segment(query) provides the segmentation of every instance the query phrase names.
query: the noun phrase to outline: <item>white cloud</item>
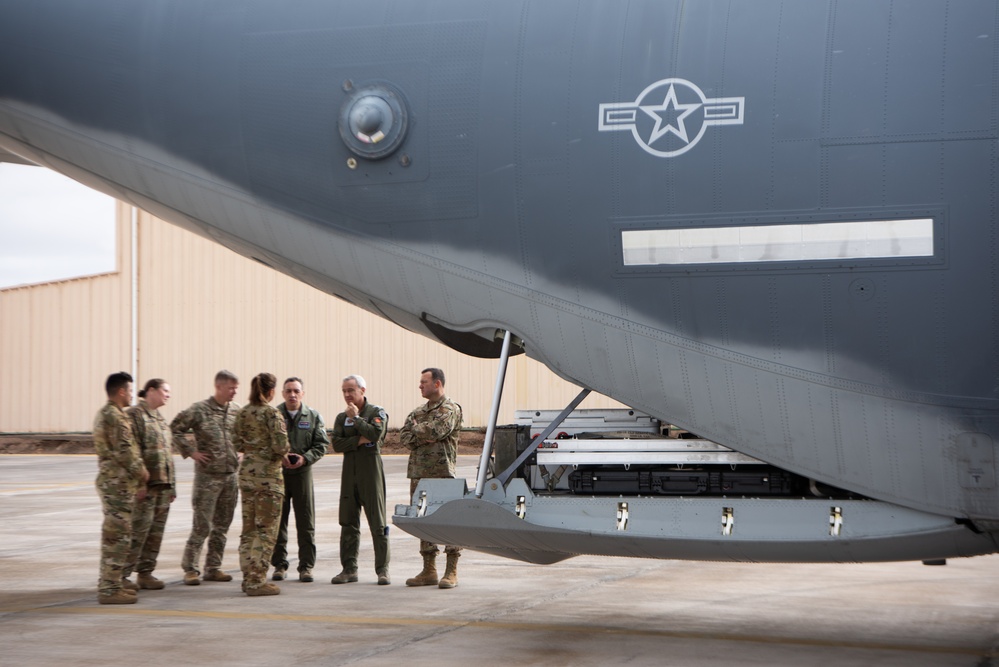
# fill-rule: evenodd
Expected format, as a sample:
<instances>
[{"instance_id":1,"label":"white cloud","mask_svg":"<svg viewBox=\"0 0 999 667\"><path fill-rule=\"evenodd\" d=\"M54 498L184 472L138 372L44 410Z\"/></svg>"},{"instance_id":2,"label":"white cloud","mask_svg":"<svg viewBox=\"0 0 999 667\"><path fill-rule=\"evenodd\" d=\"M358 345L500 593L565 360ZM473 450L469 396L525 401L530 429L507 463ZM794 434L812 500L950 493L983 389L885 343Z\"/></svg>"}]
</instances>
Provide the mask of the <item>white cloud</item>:
<instances>
[{"instance_id":1,"label":"white cloud","mask_svg":"<svg viewBox=\"0 0 999 667\"><path fill-rule=\"evenodd\" d=\"M115 270L115 212L113 199L46 168L0 163L0 288L9 286L70 278Z\"/></svg>"}]
</instances>

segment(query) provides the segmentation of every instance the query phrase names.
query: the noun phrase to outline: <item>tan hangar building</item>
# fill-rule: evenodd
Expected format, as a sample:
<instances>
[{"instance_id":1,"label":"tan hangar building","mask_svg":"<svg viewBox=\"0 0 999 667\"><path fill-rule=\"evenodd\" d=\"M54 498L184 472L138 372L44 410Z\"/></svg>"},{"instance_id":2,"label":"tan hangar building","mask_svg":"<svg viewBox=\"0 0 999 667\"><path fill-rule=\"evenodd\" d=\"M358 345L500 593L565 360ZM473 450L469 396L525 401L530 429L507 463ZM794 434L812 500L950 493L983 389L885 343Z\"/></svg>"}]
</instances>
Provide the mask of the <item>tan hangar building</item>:
<instances>
[{"instance_id":1,"label":"tan hangar building","mask_svg":"<svg viewBox=\"0 0 999 667\"><path fill-rule=\"evenodd\" d=\"M369 399L387 409L392 427L400 427L407 413L422 401L417 385L421 369L434 365L446 371L448 394L463 406L466 428L487 425L498 362L469 357L400 327L120 201L116 205L116 270L110 273L0 290L0 433L90 432L94 413L104 401L103 381L111 371L131 371L140 385L153 376L168 380L174 396L163 411L168 420L189 404L211 395L214 372L225 367L242 379L237 402L245 403L251 377L262 370L274 373L281 380L294 374L305 379L306 403L319 410L330 424L343 405L339 387L344 376L356 372L367 379ZM511 358L498 423L512 423L515 409L563 408L580 389L558 378L543 365L522 355ZM606 397L591 394L581 408L622 407Z\"/></svg>"}]
</instances>

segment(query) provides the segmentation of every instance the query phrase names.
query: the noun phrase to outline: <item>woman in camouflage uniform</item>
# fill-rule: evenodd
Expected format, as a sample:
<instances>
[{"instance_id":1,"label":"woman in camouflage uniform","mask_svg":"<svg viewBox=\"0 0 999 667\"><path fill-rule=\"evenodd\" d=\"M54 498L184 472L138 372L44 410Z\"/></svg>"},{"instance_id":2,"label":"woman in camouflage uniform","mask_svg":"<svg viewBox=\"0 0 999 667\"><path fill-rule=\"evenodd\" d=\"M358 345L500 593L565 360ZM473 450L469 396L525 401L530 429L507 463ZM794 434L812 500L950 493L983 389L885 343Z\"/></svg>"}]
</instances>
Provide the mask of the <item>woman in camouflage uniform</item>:
<instances>
[{"instance_id":1,"label":"woman in camouflage uniform","mask_svg":"<svg viewBox=\"0 0 999 667\"><path fill-rule=\"evenodd\" d=\"M171 431L159 409L167 404L171 395L169 384L163 379L155 378L148 381L138 395L140 399L137 405L129 407L126 412L130 419L133 433L140 448L145 466L149 474L146 499L136 501L132 516L132 533L130 553L122 574L126 580L134 569L137 573L137 581L124 583L126 587L157 590L164 588L164 583L153 575L160 549L171 504L176 499L175 474L171 442Z\"/></svg>"},{"instance_id":2,"label":"woman in camouflage uniform","mask_svg":"<svg viewBox=\"0 0 999 667\"><path fill-rule=\"evenodd\" d=\"M274 549L281 517L284 488L282 461L289 448L285 422L278 411L269 404L275 393L276 377L269 373L261 373L252 379L249 403L236 414L233 431L233 442L237 450L244 454L239 470L239 487L241 492L243 525L239 549L241 567L243 575L243 591L250 596L276 595L281 592L278 586L265 582L270 559Z\"/></svg>"}]
</instances>

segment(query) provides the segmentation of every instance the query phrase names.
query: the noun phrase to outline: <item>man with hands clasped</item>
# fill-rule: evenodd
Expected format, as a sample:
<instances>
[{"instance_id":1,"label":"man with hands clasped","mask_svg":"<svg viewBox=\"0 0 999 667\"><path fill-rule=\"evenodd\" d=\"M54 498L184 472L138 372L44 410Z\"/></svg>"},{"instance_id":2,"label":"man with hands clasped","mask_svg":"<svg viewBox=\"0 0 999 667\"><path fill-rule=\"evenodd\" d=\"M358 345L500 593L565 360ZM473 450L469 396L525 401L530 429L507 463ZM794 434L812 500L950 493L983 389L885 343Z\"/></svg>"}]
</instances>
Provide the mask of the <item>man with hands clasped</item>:
<instances>
[{"instance_id":1,"label":"man with hands clasped","mask_svg":"<svg viewBox=\"0 0 999 667\"><path fill-rule=\"evenodd\" d=\"M312 464L324 456L329 445L329 439L322 416L315 410L304 404L304 383L299 377L290 377L284 381L282 395L284 402L277 408L285 422L291 451L284 457L283 470L285 493L279 531L271 562L274 567L273 580L280 581L285 578L289 566L287 545L290 511L294 509L298 549L298 566L299 580L308 583L314 581L312 570L315 566L317 551L315 540L315 512Z\"/></svg>"}]
</instances>

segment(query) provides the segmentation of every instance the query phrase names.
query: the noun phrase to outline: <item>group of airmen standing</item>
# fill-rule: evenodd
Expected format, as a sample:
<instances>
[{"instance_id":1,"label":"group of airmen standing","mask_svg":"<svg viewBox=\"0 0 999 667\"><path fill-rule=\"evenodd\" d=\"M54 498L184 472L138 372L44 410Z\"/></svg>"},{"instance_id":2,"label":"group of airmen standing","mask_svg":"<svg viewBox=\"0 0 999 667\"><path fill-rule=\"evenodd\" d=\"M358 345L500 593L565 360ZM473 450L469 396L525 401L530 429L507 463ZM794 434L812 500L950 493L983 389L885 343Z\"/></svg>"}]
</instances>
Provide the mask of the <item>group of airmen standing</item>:
<instances>
[{"instance_id":1,"label":"group of airmen standing","mask_svg":"<svg viewBox=\"0 0 999 667\"><path fill-rule=\"evenodd\" d=\"M362 508L373 540L377 584L390 585L385 476L380 453L389 424L386 412L366 399L366 382L359 374L345 377L341 388L346 405L329 435L321 414L304 404L304 382L291 376L282 383L282 404L272 407L278 381L272 373L261 373L252 379L248 406L234 404L240 380L225 369L216 373L213 395L180 412L169 425L159 411L170 399L170 387L164 379L149 379L133 403L133 378L126 372L110 374L105 385L108 401L95 416L93 432L99 467L96 483L103 509L98 603L129 604L137 602L139 590L161 590L165 584L154 575L170 506L177 497L173 450L194 461L193 525L182 556L183 583L230 582L234 578L222 569L224 548L239 496L242 500L242 529L239 548L243 592L250 596L277 595L281 590L266 577L273 565L272 582L288 577L288 521L293 510L297 529L299 581L312 583L317 554L312 466L330 450L343 454L339 506L341 572L332 578L333 585L357 582ZM444 394L445 376L439 368L427 368L421 374L419 389L426 402L411 412L400 431L400 440L410 451L407 474L413 494L421 478L454 478L462 409ZM405 582L409 586L456 587L460 547L446 546L447 566L441 578L436 571L437 544L421 541L422 571ZM208 541L203 571L199 568L204 542Z\"/></svg>"}]
</instances>

